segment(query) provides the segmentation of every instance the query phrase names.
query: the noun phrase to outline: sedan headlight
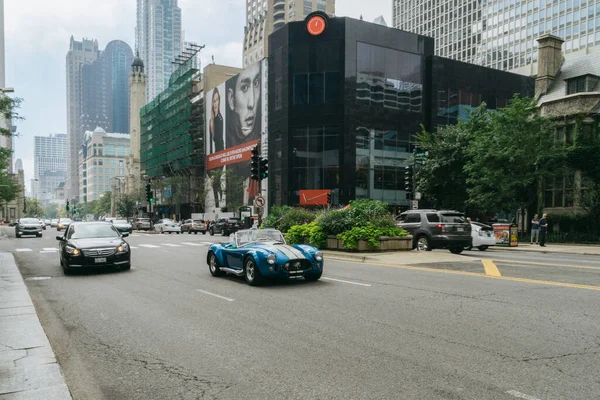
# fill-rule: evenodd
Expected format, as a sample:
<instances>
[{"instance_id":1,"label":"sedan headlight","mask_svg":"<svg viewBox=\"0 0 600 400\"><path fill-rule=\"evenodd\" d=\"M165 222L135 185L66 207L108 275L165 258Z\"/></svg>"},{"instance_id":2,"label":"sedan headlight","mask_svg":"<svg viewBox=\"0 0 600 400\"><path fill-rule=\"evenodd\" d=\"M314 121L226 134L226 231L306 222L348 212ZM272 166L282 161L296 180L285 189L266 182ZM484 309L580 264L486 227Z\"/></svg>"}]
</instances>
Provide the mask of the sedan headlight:
<instances>
[{"instance_id":1,"label":"sedan headlight","mask_svg":"<svg viewBox=\"0 0 600 400\"><path fill-rule=\"evenodd\" d=\"M267 263L271 264L271 265L275 264L276 260L276 256L273 254L269 254L267 257Z\"/></svg>"},{"instance_id":2,"label":"sedan headlight","mask_svg":"<svg viewBox=\"0 0 600 400\"><path fill-rule=\"evenodd\" d=\"M322 252L318 251L314 254L314 257L316 261L321 261L323 260L323 256Z\"/></svg>"},{"instance_id":3,"label":"sedan headlight","mask_svg":"<svg viewBox=\"0 0 600 400\"><path fill-rule=\"evenodd\" d=\"M72 246L68 245L65 247L65 251L69 254L74 255L72 256L77 256L81 254L79 249L76 248Z\"/></svg>"},{"instance_id":4,"label":"sedan headlight","mask_svg":"<svg viewBox=\"0 0 600 400\"><path fill-rule=\"evenodd\" d=\"M126 243L122 243L121 245L117 247L117 252L120 253L128 252L129 250L129 245Z\"/></svg>"}]
</instances>

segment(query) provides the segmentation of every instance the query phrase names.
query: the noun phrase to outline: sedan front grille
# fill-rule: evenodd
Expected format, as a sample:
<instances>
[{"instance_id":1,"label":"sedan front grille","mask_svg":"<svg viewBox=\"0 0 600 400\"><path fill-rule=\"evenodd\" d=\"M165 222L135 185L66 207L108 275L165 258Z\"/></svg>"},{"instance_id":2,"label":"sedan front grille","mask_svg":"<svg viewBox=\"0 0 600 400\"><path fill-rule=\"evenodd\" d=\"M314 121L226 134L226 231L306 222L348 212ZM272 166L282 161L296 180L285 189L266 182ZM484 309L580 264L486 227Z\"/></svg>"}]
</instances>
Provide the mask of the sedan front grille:
<instances>
[{"instance_id":1,"label":"sedan front grille","mask_svg":"<svg viewBox=\"0 0 600 400\"><path fill-rule=\"evenodd\" d=\"M112 255L117 252L115 248L101 248L99 249L83 249L83 255L87 257L103 257Z\"/></svg>"},{"instance_id":2,"label":"sedan front grille","mask_svg":"<svg viewBox=\"0 0 600 400\"><path fill-rule=\"evenodd\" d=\"M312 264L309 260L305 259L297 259L293 260L290 260L284 264L283 268L287 271L303 271L312 268Z\"/></svg>"}]
</instances>

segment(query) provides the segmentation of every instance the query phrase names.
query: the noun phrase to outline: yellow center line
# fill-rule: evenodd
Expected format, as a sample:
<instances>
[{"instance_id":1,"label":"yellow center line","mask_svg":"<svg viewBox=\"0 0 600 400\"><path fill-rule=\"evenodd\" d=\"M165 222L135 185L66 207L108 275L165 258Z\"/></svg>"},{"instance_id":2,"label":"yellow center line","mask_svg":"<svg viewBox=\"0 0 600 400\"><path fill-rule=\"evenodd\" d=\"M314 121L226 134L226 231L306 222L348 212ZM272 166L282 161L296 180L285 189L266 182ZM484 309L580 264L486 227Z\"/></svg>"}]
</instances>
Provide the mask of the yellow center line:
<instances>
[{"instance_id":1,"label":"yellow center line","mask_svg":"<svg viewBox=\"0 0 600 400\"><path fill-rule=\"evenodd\" d=\"M496 263L500 263L504 264L506 263L521 264L527 265L548 266L552 266L570 268L585 269L589 269L600 270L600 267L594 266L585 266L571 265L551 263L531 262L522 261L504 260L495 260Z\"/></svg>"},{"instance_id":2,"label":"yellow center line","mask_svg":"<svg viewBox=\"0 0 600 400\"><path fill-rule=\"evenodd\" d=\"M600 286L576 284L532 279L501 276L489 276L482 273L478 273L465 271L447 270L428 267L420 267L392 264L369 262L367 265L379 266L410 270L441 273L458 275L469 276L518 282L524 283L563 287L588 290L600 291ZM355 264L364 265L365 263L358 262L340 258L340 260L330 256L328 259L343 262Z\"/></svg>"},{"instance_id":3,"label":"yellow center line","mask_svg":"<svg viewBox=\"0 0 600 400\"><path fill-rule=\"evenodd\" d=\"M493 260L489 259L484 259L480 260L482 261L484 267L485 273L485 275L489 276L498 277L502 276L500 272L494 263Z\"/></svg>"}]
</instances>

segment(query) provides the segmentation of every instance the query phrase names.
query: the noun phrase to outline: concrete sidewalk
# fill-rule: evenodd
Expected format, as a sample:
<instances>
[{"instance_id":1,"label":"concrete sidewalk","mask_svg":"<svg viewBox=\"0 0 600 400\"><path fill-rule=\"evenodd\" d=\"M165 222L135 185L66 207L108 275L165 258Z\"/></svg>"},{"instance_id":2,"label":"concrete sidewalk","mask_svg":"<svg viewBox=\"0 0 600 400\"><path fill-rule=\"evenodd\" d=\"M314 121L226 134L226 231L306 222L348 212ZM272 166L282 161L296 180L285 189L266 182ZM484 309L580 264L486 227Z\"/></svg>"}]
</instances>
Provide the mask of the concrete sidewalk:
<instances>
[{"instance_id":1,"label":"concrete sidewalk","mask_svg":"<svg viewBox=\"0 0 600 400\"><path fill-rule=\"evenodd\" d=\"M36 312L26 286L11 253L0 252L0 400L68 400L72 398L54 354Z\"/></svg>"},{"instance_id":2,"label":"concrete sidewalk","mask_svg":"<svg viewBox=\"0 0 600 400\"><path fill-rule=\"evenodd\" d=\"M573 254L584 255L600 255L600 245L588 245L566 244L561 244L547 243L545 247L542 247L538 245L527 243L519 243L518 247L506 247L496 246L492 247L487 251L525 251L542 253L546 254L551 253Z\"/></svg>"}]
</instances>

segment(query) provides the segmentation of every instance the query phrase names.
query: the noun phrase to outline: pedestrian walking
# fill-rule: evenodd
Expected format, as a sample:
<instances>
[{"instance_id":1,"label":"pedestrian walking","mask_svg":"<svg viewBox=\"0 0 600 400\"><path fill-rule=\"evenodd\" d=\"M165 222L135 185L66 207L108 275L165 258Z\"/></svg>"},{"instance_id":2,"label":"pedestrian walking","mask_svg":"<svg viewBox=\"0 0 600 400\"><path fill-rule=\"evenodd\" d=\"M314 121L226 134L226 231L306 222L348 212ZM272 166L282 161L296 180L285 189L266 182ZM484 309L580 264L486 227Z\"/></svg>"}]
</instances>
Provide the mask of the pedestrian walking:
<instances>
[{"instance_id":1,"label":"pedestrian walking","mask_svg":"<svg viewBox=\"0 0 600 400\"><path fill-rule=\"evenodd\" d=\"M539 244L539 238L540 228L538 214L537 215L536 213L531 221L532 228L531 226L531 244L534 244L534 238L535 240L535 244Z\"/></svg>"},{"instance_id":2,"label":"pedestrian walking","mask_svg":"<svg viewBox=\"0 0 600 400\"><path fill-rule=\"evenodd\" d=\"M547 226L548 228L547 219L547 214L544 213L539 221L540 235L540 242L539 242L541 247L545 247L547 232Z\"/></svg>"}]
</instances>

